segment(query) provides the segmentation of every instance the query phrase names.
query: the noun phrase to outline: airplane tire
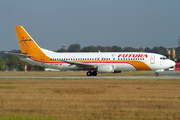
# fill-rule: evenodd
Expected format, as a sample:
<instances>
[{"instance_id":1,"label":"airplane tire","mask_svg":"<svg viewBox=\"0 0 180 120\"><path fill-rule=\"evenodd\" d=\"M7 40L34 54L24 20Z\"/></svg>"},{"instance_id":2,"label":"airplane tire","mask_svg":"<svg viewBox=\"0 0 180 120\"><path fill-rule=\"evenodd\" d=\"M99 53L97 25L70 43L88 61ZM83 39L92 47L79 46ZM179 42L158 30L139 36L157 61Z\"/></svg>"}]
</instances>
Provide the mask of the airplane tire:
<instances>
[{"instance_id":1,"label":"airplane tire","mask_svg":"<svg viewBox=\"0 0 180 120\"><path fill-rule=\"evenodd\" d=\"M155 75L156 77L159 76L159 73L156 72Z\"/></svg>"},{"instance_id":2,"label":"airplane tire","mask_svg":"<svg viewBox=\"0 0 180 120\"><path fill-rule=\"evenodd\" d=\"M93 71L92 74L93 76L97 76L97 72L95 71Z\"/></svg>"},{"instance_id":3,"label":"airplane tire","mask_svg":"<svg viewBox=\"0 0 180 120\"><path fill-rule=\"evenodd\" d=\"M87 74L87 76L91 76L92 75L91 71L88 71Z\"/></svg>"}]
</instances>

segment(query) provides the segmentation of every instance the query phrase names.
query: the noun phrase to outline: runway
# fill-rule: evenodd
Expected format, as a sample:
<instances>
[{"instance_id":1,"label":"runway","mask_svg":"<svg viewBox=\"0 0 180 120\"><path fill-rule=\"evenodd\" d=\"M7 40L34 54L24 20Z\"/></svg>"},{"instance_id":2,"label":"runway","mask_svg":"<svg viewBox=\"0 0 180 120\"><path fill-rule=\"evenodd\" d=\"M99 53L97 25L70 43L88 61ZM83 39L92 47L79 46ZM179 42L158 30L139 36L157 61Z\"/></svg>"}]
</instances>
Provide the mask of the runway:
<instances>
[{"instance_id":1,"label":"runway","mask_svg":"<svg viewBox=\"0 0 180 120\"><path fill-rule=\"evenodd\" d=\"M0 76L0 78L16 78L14 79L21 78L25 78L25 79L29 78L38 79L36 78L41 79L180 79L180 71L166 71L158 73L161 75L157 77L152 75L153 76L84 76L86 75L82 76L83 75L77 76ZM151 71L147 72L147 71L144 73L148 74L146 73L150 74L154 74L155 73Z\"/></svg>"}]
</instances>

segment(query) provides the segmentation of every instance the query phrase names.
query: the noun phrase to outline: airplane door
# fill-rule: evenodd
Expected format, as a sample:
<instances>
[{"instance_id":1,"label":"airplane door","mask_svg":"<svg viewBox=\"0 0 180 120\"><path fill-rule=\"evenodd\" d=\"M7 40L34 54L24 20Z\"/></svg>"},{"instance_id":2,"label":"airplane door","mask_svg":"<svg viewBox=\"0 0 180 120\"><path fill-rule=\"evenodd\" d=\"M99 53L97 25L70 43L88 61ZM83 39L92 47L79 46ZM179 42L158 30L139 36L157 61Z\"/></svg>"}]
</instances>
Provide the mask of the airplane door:
<instances>
[{"instance_id":1,"label":"airplane door","mask_svg":"<svg viewBox=\"0 0 180 120\"><path fill-rule=\"evenodd\" d=\"M155 63L155 57L156 56L152 55L150 57L150 63L153 64Z\"/></svg>"}]
</instances>

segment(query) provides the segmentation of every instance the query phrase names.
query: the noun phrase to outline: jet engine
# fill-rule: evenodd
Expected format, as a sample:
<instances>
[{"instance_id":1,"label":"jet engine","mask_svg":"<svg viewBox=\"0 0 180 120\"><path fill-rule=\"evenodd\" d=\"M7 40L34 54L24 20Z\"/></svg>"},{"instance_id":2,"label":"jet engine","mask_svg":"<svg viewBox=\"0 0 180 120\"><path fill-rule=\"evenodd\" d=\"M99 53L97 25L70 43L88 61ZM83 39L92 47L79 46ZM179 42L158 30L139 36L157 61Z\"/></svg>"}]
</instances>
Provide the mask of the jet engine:
<instances>
[{"instance_id":1,"label":"jet engine","mask_svg":"<svg viewBox=\"0 0 180 120\"><path fill-rule=\"evenodd\" d=\"M99 74L100 73L114 73L114 66L112 65L102 65L98 66L97 70Z\"/></svg>"}]
</instances>

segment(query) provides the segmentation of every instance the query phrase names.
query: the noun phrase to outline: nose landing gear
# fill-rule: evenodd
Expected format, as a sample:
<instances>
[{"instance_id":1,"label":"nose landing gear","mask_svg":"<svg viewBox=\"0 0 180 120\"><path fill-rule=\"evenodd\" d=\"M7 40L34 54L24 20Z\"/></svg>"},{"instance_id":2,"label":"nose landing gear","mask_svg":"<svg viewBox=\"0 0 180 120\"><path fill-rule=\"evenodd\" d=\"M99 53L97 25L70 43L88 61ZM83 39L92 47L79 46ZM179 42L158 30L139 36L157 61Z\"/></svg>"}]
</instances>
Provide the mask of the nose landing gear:
<instances>
[{"instance_id":1,"label":"nose landing gear","mask_svg":"<svg viewBox=\"0 0 180 120\"><path fill-rule=\"evenodd\" d=\"M158 72L155 72L155 75L156 77L160 75L159 74Z\"/></svg>"}]
</instances>

